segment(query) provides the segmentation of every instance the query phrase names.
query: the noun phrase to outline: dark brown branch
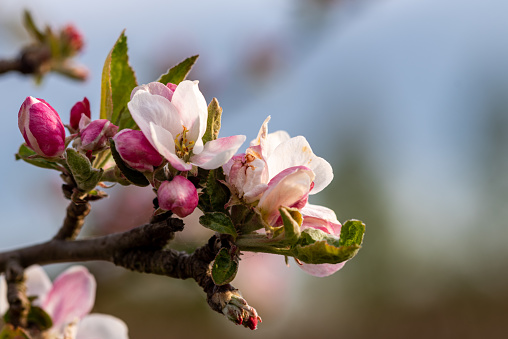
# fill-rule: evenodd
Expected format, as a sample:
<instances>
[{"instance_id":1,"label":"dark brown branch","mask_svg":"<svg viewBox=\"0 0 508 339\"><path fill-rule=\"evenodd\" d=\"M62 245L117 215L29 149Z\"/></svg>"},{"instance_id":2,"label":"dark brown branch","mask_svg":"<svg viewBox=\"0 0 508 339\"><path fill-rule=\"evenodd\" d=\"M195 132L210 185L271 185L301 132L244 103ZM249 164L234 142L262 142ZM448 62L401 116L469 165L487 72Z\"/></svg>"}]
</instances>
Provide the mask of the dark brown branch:
<instances>
[{"instance_id":1,"label":"dark brown branch","mask_svg":"<svg viewBox=\"0 0 508 339\"><path fill-rule=\"evenodd\" d=\"M69 241L55 238L47 242L11 251L0 253L0 272L6 271L13 259L21 269L34 264L42 264L90 261L98 260L111 262L118 266L138 272L156 274L181 279L192 278L202 287L207 296L208 304L213 310L225 315L235 323L254 329L261 320L254 309L242 298L238 290L228 284L220 286L215 285L211 276L211 264L221 247L231 245L227 237L213 236L208 243L191 254L163 248L174 236L175 232L183 230L183 220L172 218L168 218L150 223L125 232L84 240Z\"/></svg>"},{"instance_id":2,"label":"dark brown branch","mask_svg":"<svg viewBox=\"0 0 508 339\"><path fill-rule=\"evenodd\" d=\"M6 264L7 299L9 304L9 308L7 317L12 325L16 327L26 327L27 323L27 317L29 309L29 302L26 295L26 287L24 283L24 270L15 258L10 258Z\"/></svg>"},{"instance_id":3,"label":"dark brown branch","mask_svg":"<svg viewBox=\"0 0 508 339\"><path fill-rule=\"evenodd\" d=\"M40 44L36 44L24 48L18 58L9 60L0 60L0 74L2 74L11 71L16 71L25 74L41 74L45 72L51 59L51 52L48 46Z\"/></svg>"},{"instance_id":4,"label":"dark brown branch","mask_svg":"<svg viewBox=\"0 0 508 339\"><path fill-rule=\"evenodd\" d=\"M71 240L75 239L78 235L84 223L85 217L89 214L91 207L88 202L84 203L75 203L71 201L69 205L66 210L66 216L63 225L53 239L56 240Z\"/></svg>"}]
</instances>

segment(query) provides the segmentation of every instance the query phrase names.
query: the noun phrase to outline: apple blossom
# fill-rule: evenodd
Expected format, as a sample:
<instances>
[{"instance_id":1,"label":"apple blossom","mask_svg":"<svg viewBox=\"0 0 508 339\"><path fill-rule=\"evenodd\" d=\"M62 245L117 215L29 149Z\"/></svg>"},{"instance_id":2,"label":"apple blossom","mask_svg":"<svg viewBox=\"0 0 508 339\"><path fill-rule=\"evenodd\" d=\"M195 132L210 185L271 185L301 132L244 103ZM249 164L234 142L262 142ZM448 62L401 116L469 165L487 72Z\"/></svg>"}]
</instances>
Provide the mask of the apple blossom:
<instances>
[{"instance_id":1,"label":"apple blossom","mask_svg":"<svg viewBox=\"0 0 508 339\"><path fill-rule=\"evenodd\" d=\"M39 155L45 157L58 157L62 155L65 150L65 133L64 126L58 114L48 103L41 99L37 99L30 96L25 99L21 106L18 115L18 126L25 140L27 145Z\"/></svg>"},{"instance_id":2,"label":"apple blossom","mask_svg":"<svg viewBox=\"0 0 508 339\"><path fill-rule=\"evenodd\" d=\"M94 278L84 266L72 266L58 276L52 284L45 272L40 266L34 265L25 270L27 296L37 298L32 302L41 308L51 317L53 324L44 337L59 339L67 338L84 339L96 338L107 339L128 339L126 324L122 321L112 316L100 314L89 314L93 306L95 298L96 283ZM2 315L7 309L5 296L6 292L5 279L1 278L0 283L0 311Z\"/></svg>"},{"instance_id":3,"label":"apple blossom","mask_svg":"<svg viewBox=\"0 0 508 339\"><path fill-rule=\"evenodd\" d=\"M70 114L70 121L69 126L74 130L78 130L79 126L79 123L83 114L89 118L90 120L91 116L90 105L89 101L86 97L81 101L77 102L71 109Z\"/></svg>"},{"instance_id":4,"label":"apple blossom","mask_svg":"<svg viewBox=\"0 0 508 339\"><path fill-rule=\"evenodd\" d=\"M182 81L174 90L158 82L154 82L134 88L128 107L132 117L151 144L161 155L165 157L174 168L181 171L190 171L194 165L206 169L214 169L223 165L231 158L245 140L245 136L239 135L209 141L204 145L202 139L207 127L208 110L205 99L199 90L197 81Z\"/></svg>"},{"instance_id":5,"label":"apple blossom","mask_svg":"<svg viewBox=\"0 0 508 339\"><path fill-rule=\"evenodd\" d=\"M137 130L125 129L115 135L113 139L114 140L116 149L124 162L129 166L139 171L145 171L150 172L163 163L163 158L156 149L154 149L142 132Z\"/></svg>"},{"instance_id":6,"label":"apple blossom","mask_svg":"<svg viewBox=\"0 0 508 339\"><path fill-rule=\"evenodd\" d=\"M160 208L171 211L182 218L191 214L198 205L199 199L197 191L194 185L187 179L182 176L176 176L170 181L164 181L160 186L157 193L159 205Z\"/></svg>"}]
</instances>

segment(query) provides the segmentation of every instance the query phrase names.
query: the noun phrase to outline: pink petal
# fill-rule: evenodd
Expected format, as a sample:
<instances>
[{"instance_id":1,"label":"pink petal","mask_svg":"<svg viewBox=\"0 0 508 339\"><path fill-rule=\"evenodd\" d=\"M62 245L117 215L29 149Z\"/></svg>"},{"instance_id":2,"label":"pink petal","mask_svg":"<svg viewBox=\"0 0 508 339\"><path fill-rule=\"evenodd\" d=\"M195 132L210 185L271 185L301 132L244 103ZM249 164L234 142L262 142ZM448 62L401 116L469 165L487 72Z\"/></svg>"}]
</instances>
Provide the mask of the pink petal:
<instances>
[{"instance_id":1,"label":"pink petal","mask_svg":"<svg viewBox=\"0 0 508 339\"><path fill-rule=\"evenodd\" d=\"M99 314L94 313L85 316L79 324L76 339L128 339L128 329L125 323L121 320L111 315Z\"/></svg>"},{"instance_id":2,"label":"pink petal","mask_svg":"<svg viewBox=\"0 0 508 339\"><path fill-rule=\"evenodd\" d=\"M298 204L303 201L305 203L312 185L312 181L314 178L314 174L310 169L303 167L293 167L281 172L268 183L268 188L263 194L256 208L260 211L264 220L271 225L275 225L275 223L279 217L279 208L282 206L290 207Z\"/></svg>"},{"instance_id":3,"label":"pink petal","mask_svg":"<svg viewBox=\"0 0 508 339\"><path fill-rule=\"evenodd\" d=\"M190 160L193 164L204 169L215 169L227 163L233 156L246 139L245 135L238 135L218 139L207 142L202 152L198 154L193 155Z\"/></svg>"},{"instance_id":4,"label":"pink petal","mask_svg":"<svg viewBox=\"0 0 508 339\"><path fill-rule=\"evenodd\" d=\"M95 299L96 283L95 279L84 266L73 266L66 270L55 279L53 286L42 306L42 307L51 317L53 321L53 327L58 330L63 326L76 318L80 319L90 312L94 304Z\"/></svg>"},{"instance_id":5,"label":"pink petal","mask_svg":"<svg viewBox=\"0 0 508 339\"><path fill-rule=\"evenodd\" d=\"M345 262L341 262L343 263L333 264L309 264L303 263L299 266L302 270L311 275L318 277L325 277L330 275L336 272L342 268L345 264Z\"/></svg>"},{"instance_id":6,"label":"pink petal","mask_svg":"<svg viewBox=\"0 0 508 339\"><path fill-rule=\"evenodd\" d=\"M136 87L132 90L130 99L132 100L137 91L144 91L149 93L153 95L158 95L163 97L171 101L173 93L172 92L168 87L161 83L157 82L150 82L152 83L141 85Z\"/></svg>"},{"instance_id":7,"label":"pink petal","mask_svg":"<svg viewBox=\"0 0 508 339\"><path fill-rule=\"evenodd\" d=\"M323 206L307 204L301 209L301 212L304 217L302 229L309 227L319 229L327 233L335 235L340 237L341 225L339 221L338 221L334 211L330 209Z\"/></svg>"}]
</instances>

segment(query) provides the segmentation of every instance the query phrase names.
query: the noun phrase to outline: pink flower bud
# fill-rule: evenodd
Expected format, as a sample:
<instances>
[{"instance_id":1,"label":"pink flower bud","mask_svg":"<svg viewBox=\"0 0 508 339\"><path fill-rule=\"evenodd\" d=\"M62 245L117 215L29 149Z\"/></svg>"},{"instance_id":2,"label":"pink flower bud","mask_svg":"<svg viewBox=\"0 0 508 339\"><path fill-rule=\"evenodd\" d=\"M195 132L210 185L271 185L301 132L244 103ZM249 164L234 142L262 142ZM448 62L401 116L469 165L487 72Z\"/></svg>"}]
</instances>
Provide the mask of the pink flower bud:
<instances>
[{"instance_id":1,"label":"pink flower bud","mask_svg":"<svg viewBox=\"0 0 508 339\"><path fill-rule=\"evenodd\" d=\"M164 181L159 188L157 195L158 195L159 207L165 210L169 210L182 218L192 213L197 206L199 200L197 191L194 185L187 179L182 176L177 176L171 181Z\"/></svg>"},{"instance_id":2,"label":"pink flower bud","mask_svg":"<svg viewBox=\"0 0 508 339\"><path fill-rule=\"evenodd\" d=\"M170 94L168 99L169 99L170 102L172 99L173 94L177 87L178 86L172 83L167 83L166 86L170 91Z\"/></svg>"},{"instance_id":3,"label":"pink flower bud","mask_svg":"<svg viewBox=\"0 0 508 339\"><path fill-rule=\"evenodd\" d=\"M61 34L62 34L62 38L68 43L71 48L73 52L77 52L81 50L83 48L84 44L83 37L81 33L77 29L74 25L70 24L63 28Z\"/></svg>"},{"instance_id":4,"label":"pink flower bud","mask_svg":"<svg viewBox=\"0 0 508 339\"><path fill-rule=\"evenodd\" d=\"M65 149L65 132L63 124L58 114L48 103L41 99L37 99L29 96L25 100L21 106L18 115L18 126L26 142L27 146L34 150L37 154L46 157L58 157L62 155Z\"/></svg>"},{"instance_id":5,"label":"pink flower bud","mask_svg":"<svg viewBox=\"0 0 508 339\"><path fill-rule=\"evenodd\" d=\"M147 171L152 172L154 168L159 166L163 163L163 158L151 144L141 131L137 130L125 129L115 135L114 140L116 149L125 163L129 166L140 171Z\"/></svg>"},{"instance_id":6,"label":"pink flower bud","mask_svg":"<svg viewBox=\"0 0 508 339\"><path fill-rule=\"evenodd\" d=\"M88 100L86 97L81 101L77 102L72 108L70 114L70 127L76 131L79 127L79 121L81 120L82 114L85 114L90 120L91 116L90 105Z\"/></svg>"},{"instance_id":7,"label":"pink flower bud","mask_svg":"<svg viewBox=\"0 0 508 339\"><path fill-rule=\"evenodd\" d=\"M118 127L112 124L109 120L105 119L99 119L93 121L84 128L81 132L81 144L80 149L88 151L96 151L106 147L109 138L113 137L116 133L118 131Z\"/></svg>"}]
</instances>

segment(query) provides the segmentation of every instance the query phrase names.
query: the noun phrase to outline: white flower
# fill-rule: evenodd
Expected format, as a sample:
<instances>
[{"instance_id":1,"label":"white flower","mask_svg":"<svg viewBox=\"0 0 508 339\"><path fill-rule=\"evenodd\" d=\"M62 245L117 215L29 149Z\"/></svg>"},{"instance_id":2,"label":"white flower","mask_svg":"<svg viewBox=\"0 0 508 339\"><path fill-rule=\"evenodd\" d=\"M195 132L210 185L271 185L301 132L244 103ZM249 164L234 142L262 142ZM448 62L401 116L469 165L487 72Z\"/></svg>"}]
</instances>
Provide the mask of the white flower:
<instances>
[{"instance_id":1,"label":"white flower","mask_svg":"<svg viewBox=\"0 0 508 339\"><path fill-rule=\"evenodd\" d=\"M129 111L137 124L152 145L161 155L165 157L174 168L181 171L191 170L193 165L206 169L215 169L225 164L235 153L245 140L245 136L239 135L213 140L203 144L202 138L206 130L207 124L208 111L205 99L199 90L197 81L182 81L173 92L168 86L173 84L164 85L158 82L154 82L136 87L131 94L131 100L128 104Z\"/></svg>"}]
</instances>

